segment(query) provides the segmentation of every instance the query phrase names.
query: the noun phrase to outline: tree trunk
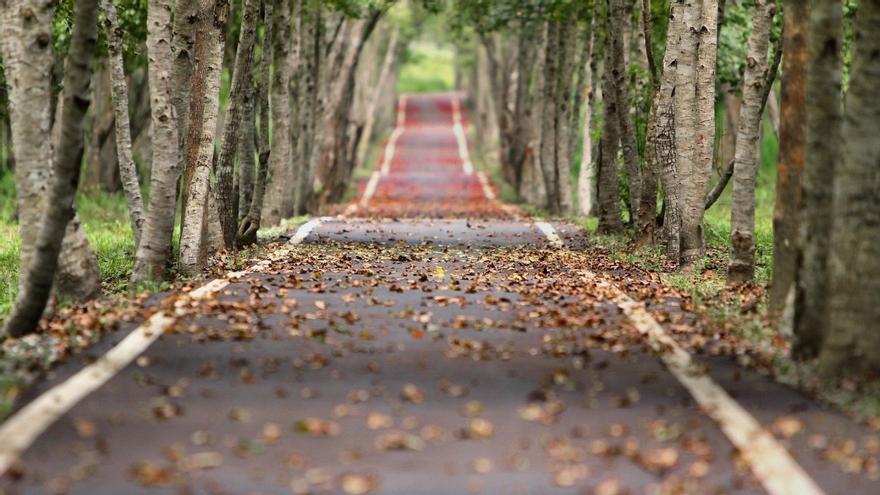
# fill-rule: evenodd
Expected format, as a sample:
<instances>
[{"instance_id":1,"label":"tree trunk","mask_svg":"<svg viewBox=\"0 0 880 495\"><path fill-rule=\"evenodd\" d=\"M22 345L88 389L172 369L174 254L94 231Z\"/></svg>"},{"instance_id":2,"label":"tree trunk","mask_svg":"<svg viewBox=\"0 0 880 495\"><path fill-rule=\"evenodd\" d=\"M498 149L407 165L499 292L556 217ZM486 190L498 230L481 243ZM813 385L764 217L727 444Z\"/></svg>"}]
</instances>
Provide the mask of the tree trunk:
<instances>
[{"instance_id":1,"label":"tree trunk","mask_svg":"<svg viewBox=\"0 0 880 495\"><path fill-rule=\"evenodd\" d=\"M536 26L537 36L536 44L538 48L530 76L533 81L534 89L528 92L525 105L530 111L524 139L526 143L523 155L523 178L520 193L525 200L534 205L546 205L547 187L544 181L543 171L541 165L541 154L543 135L543 97L545 84L544 69L546 58L544 54L546 50L547 40L545 24Z\"/></svg>"},{"instance_id":2,"label":"tree trunk","mask_svg":"<svg viewBox=\"0 0 880 495\"><path fill-rule=\"evenodd\" d=\"M350 132L351 109L356 81L355 76L363 48L377 24L381 14L377 9L364 19L357 20L348 35L340 63L328 89L327 106L321 126L326 132L322 145L324 149L323 157L314 180L314 191L320 193L319 200L320 205L328 204L339 200L344 193L345 187L353 169L350 155L353 143L357 143L359 132ZM307 180L311 183L311 178L307 176Z\"/></svg>"},{"instance_id":3,"label":"tree trunk","mask_svg":"<svg viewBox=\"0 0 880 495\"><path fill-rule=\"evenodd\" d=\"M809 57L808 43L810 19L809 2L798 0L785 0L783 20L784 24L782 41L784 53L781 88L781 112L784 117L781 121L777 170L776 201L773 217L774 236L773 279L770 290L770 309L778 313L782 311L787 297L795 282L798 262L798 234L802 204L801 179L804 170L807 111L806 86Z\"/></svg>"},{"instance_id":4,"label":"tree trunk","mask_svg":"<svg viewBox=\"0 0 880 495\"><path fill-rule=\"evenodd\" d=\"M322 32L318 24L322 22L321 7L313 0L303 0L299 16L301 27L300 35L301 67L298 79L299 91L297 97L299 120L299 137L295 151L296 168L297 172L295 198L296 214L305 213L311 200L312 184L308 181L313 174L313 155L315 151L315 137L320 105L320 95L319 80L321 73L320 66L324 61L324 50L321 42Z\"/></svg>"},{"instance_id":5,"label":"tree trunk","mask_svg":"<svg viewBox=\"0 0 880 495\"><path fill-rule=\"evenodd\" d=\"M227 0L206 0L201 9L201 22L197 32L194 51L196 63L192 76L190 110L192 117L187 130L186 165L192 172L189 187L184 190L186 200L182 218L180 245L180 268L184 274L194 275L200 272L207 260L208 250L207 238L208 234L210 183L214 152L214 143L219 105L219 96L226 27L229 5Z\"/></svg>"},{"instance_id":6,"label":"tree trunk","mask_svg":"<svg viewBox=\"0 0 880 495\"><path fill-rule=\"evenodd\" d=\"M116 144L120 176L127 203L132 230L135 240L135 245L139 245L145 217L144 208L137 171L132 155L132 147L128 104L129 100L127 82L125 76L122 50L123 32L118 20L113 0L102 0L105 30L108 37L108 44L111 84L112 86Z\"/></svg>"},{"instance_id":7,"label":"tree trunk","mask_svg":"<svg viewBox=\"0 0 880 495\"><path fill-rule=\"evenodd\" d=\"M621 35L620 30L611 28L621 22L616 16L620 14L620 9L609 9L606 19L606 42L603 81L603 126L600 147L601 160L598 178L598 214L599 220L598 229L600 233L616 233L624 230L620 215L618 173L618 157L620 137L620 119L618 112L626 112L626 107L620 108L615 87L618 75L615 69L619 67L615 57L622 55L622 50L614 48L622 46L619 39Z\"/></svg>"},{"instance_id":8,"label":"tree trunk","mask_svg":"<svg viewBox=\"0 0 880 495\"><path fill-rule=\"evenodd\" d=\"M559 60L556 102L557 113L555 123L556 128L554 150L554 176L558 193L558 212L564 214L571 213L573 206L571 184L571 164L570 145L572 105L572 92L573 74L575 70L577 39L577 21L573 18L564 22L560 25L558 51L560 55Z\"/></svg>"},{"instance_id":9,"label":"tree trunk","mask_svg":"<svg viewBox=\"0 0 880 495\"><path fill-rule=\"evenodd\" d=\"M111 75L107 63L97 63L92 85L92 103L90 107L90 123L88 130L90 134L85 154L84 188L88 190L97 189L112 193L118 191L121 184L115 146L114 111L112 101L112 84Z\"/></svg>"},{"instance_id":10,"label":"tree trunk","mask_svg":"<svg viewBox=\"0 0 880 495\"><path fill-rule=\"evenodd\" d=\"M268 167L271 150L269 140L270 115L269 104L269 93L271 60L269 47L273 46L274 7L271 2L264 2L263 21L264 26L263 37L261 41L261 53L259 81L255 92L259 111L259 127L255 139L255 144L258 151L258 171L254 183L252 196L248 204L246 217L241 221L237 235L237 242L240 247L257 243L257 233L261 226L262 212L268 174ZM248 125L252 125L254 120L250 119Z\"/></svg>"},{"instance_id":11,"label":"tree trunk","mask_svg":"<svg viewBox=\"0 0 880 495\"><path fill-rule=\"evenodd\" d=\"M559 79L558 70L559 22L550 20L547 24L546 46L544 56L544 83L542 87L542 95L541 141L540 158L541 168L547 193L547 209L554 214L561 213L561 200L558 180L555 173L556 115L558 111L556 94Z\"/></svg>"},{"instance_id":12,"label":"tree trunk","mask_svg":"<svg viewBox=\"0 0 880 495\"><path fill-rule=\"evenodd\" d=\"M35 331L49 298L67 226L74 217L74 203L79 179L84 147L83 138L83 124L90 102L90 82L92 74L92 58L97 40L98 0L81 0L76 3L69 51L64 70L64 100L60 122L60 140L58 152L53 161L54 178L48 201L48 206L40 221L35 250L14 305L5 325L5 333L15 338Z\"/></svg>"},{"instance_id":13,"label":"tree trunk","mask_svg":"<svg viewBox=\"0 0 880 495\"><path fill-rule=\"evenodd\" d=\"M843 157L834 173L833 223L828 264L830 283L829 297L830 327L825 338L820 358L821 369L826 375L833 376L846 374L860 378L880 372L880 334L877 330L880 319L880 305L877 297L880 292L880 165L880 144L877 139L876 126L880 116L880 102L875 95L880 76L880 4L875 1L862 1L859 6L854 28L855 45L843 127L846 144L843 148Z\"/></svg>"},{"instance_id":14,"label":"tree trunk","mask_svg":"<svg viewBox=\"0 0 880 495\"><path fill-rule=\"evenodd\" d=\"M290 145L290 98L289 87L292 75L290 52L291 27L290 20L290 0L274 0L274 33L272 50L273 58L273 76L271 88L272 149L269 164L269 176L264 208L264 222L274 224L293 215L295 210L295 178L293 174Z\"/></svg>"},{"instance_id":15,"label":"tree trunk","mask_svg":"<svg viewBox=\"0 0 880 495\"><path fill-rule=\"evenodd\" d=\"M245 81L246 87L245 91L252 95L245 99L242 113L241 142L238 151L237 189L238 195L237 203L238 207L238 222L237 229L241 227L241 223L247 218L254 193L256 165L255 155L256 151L255 143L256 121L256 100L258 96L252 77Z\"/></svg>"},{"instance_id":16,"label":"tree trunk","mask_svg":"<svg viewBox=\"0 0 880 495\"><path fill-rule=\"evenodd\" d=\"M762 112L762 100L767 80L769 36L776 9L775 0L756 0L748 44L748 49L743 84L743 100L736 140L736 147L733 180L733 201L731 207L731 251L727 272L728 280L734 282L749 282L754 278L755 268L755 242L754 238L755 218L755 191L760 151L758 145Z\"/></svg>"},{"instance_id":17,"label":"tree trunk","mask_svg":"<svg viewBox=\"0 0 880 495\"><path fill-rule=\"evenodd\" d=\"M624 64L625 58L624 44L621 36L612 36L608 47L614 52L612 59L615 65L610 68L615 81L613 87L615 93L606 93L606 98L616 98L618 126L629 190L629 217L632 224L637 227L637 219L641 201L642 185L640 163L635 137L635 132L630 115L629 93L627 75L627 68ZM619 22L626 17L631 10L632 4L631 0L611 0L612 18Z\"/></svg>"},{"instance_id":18,"label":"tree trunk","mask_svg":"<svg viewBox=\"0 0 880 495\"><path fill-rule=\"evenodd\" d=\"M598 144L592 140L592 116L596 111L597 100L599 102L600 85L598 84L601 41L601 4L597 1L594 5L591 21L590 53L589 66L589 92L588 107L585 113L583 132L583 148L578 179L579 211L584 215L594 215L596 210L597 194L596 154L594 149Z\"/></svg>"},{"instance_id":19,"label":"tree trunk","mask_svg":"<svg viewBox=\"0 0 880 495\"><path fill-rule=\"evenodd\" d=\"M796 357L806 358L815 356L821 349L825 332L830 322L827 302L829 282L827 264L833 216L832 209L833 179L841 155L842 123L842 61L840 48L842 44L842 8L840 0L817 0L811 4L810 61L807 73L807 99L808 105L806 139L807 150L803 182L803 222L801 228L801 240L803 248L797 281L794 329L796 340L793 351Z\"/></svg>"},{"instance_id":20,"label":"tree trunk","mask_svg":"<svg viewBox=\"0 0 880 495\"><path fill-rule=\"evenodd\" d=\"M240 127L244 108L253 97L249 90L250 86L249 82L252 78L251 69L253 62L255 40L259 14L259 0L245 0L242 14L238 45L235 57L229 100L229 105L222 132L223 138L218 157L216 170L217 182L217 200L224 244L227 249L233 249L237 230L238 213L233 193L234 160L238 150Z\"/></svg>"},{"instance_id":21,"label":"tree trunk","mask_svg":"<svg viewBox=\"0 0 880 495\"><path fill-rule=\"evenodd\" d=\"M648 159L649 146L646 139L651 135L646 128L645 161L642 176L642 191L639 208L634 223L635 228L634 237L637 243L654 245L656 225L659 168L657 160ZM647 127L651 127L652 120L656 120L656 113L659 108L655 108L655 104L660 88L660 76L657 71L653 47L653 20L649 0L643 0L641 4L642 34L640 40L645 48L639 52L644 54L646 66L650 79L649 89L652 95ZM664 102L664 111L669 111L669 97Z\"/></svg>"},{"instance_id":22,"label":"tree trunk","mask_svg":"<svg viewBox=\"0 0 880 495\"><path fill-rule=\"evenodd\" d=\"M568 154L573 158L576 154L579 135L582 139L583 148L578 175L577 187L578 199L577 212L584 215L590 215L589 207L585 212L585 199L590 201L590 179L587 170L591 161L591 138L590 134L592 105L591 101L593 97L590 85L593 42L593 24L583 27L582 34L582 44L577 73L577 84L571 122L571 129L568 146ZM592 19L597 16L597 9L593 8ZM583 125L581 126L581 113L583 113ZM586 109L584 104L585 100L587 102Z\"/></svg>"},{"instance_id":23,"label":"tree trunk","mask_svg":"<svg viewBox=\"0 0 880 495\"><path fill-rule=\"evenodd\" d=\"M675 99L675 146L678 159L676 167L676 185L680 232L677 241L679 248L676 253L671 253L678 260L690 263L692 257L700 257L702 246L701 222L705 196L701 196L699 213L694 211L693 199L697 194L699 178L695 177L699 172L697 142L698 136L697 105L697 74L696 69L700 11L699 3L680 2L683 25L681 29L678 58L676 62L676 83L674 91ZM688 251L688 259L684 259L683 254ZM672 225L673 230L679 225Z\"/></svg>"},{"instance_id":24,"label":"tree trunk","mask_svg":"<svg viewBox=\"0 0 880 495\"><path fill-rule=\"evenodd\" d=\"M132 278L133 283L164 280L166 268L172 252L172 240L176 209L176 186L181 170L178 158L178 142L177 114L174 109L173 98L177 89L172 78L172 71L175 65L171 47L172 30L170 1L166 0L150 0L148 6L147 27L147 51L150 62L149 83L151 110L152 158L149 203L141 240L138 246Z\"/></svg>"},{"instance_id":25,"label":"tree trunk","mask_svg":"<svg viewBox=\"0 0 880 495\"><path fill-rule=\"evenodd\" d=\"M52 10L54 4L35 1L10 1L0 9L0 44L5 64L9 103L11 140L15 151L15 177L17 197L17 211L21 241L19 271L19 290L24 292L27 273L36 250L42 217L47 213L53 178L53 140L52 117L52 100L51 75L55 61L50 43ZM67 225L58 264L55 289L57 296L62 299L82 300L95 296L99 290L99 275L96 260L82 226L74 211L74 218Z\"/></svg>"}]
</instances>

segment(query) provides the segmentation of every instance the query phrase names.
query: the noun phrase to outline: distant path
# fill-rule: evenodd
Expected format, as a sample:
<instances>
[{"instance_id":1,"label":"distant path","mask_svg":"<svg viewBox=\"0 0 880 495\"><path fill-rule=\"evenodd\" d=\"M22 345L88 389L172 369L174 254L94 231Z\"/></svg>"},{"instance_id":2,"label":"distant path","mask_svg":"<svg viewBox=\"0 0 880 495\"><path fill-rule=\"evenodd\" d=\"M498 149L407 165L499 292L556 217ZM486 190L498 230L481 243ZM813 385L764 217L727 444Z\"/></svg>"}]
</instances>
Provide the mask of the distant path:
<instances>
[{"instance_id":1,"label":"distant path","mask_svg":"<svg viewBox=\"0 0 880 495\"><path fill-rule=\"evenodd\" d=\"M10 469L3 485L7 493L178 494L392 493L396 494L693 493L880 493L880 440L875 433L756 373L735 366L726 358L692 357L683 349L695 331L691 317L652 278L587 254L585 236L573 225L529 219L496 199L494 189L471 164L457 95L402 97L398 123L359 199L344 208L345 216L312 220L252 267L172 300L146 325L128 324L82 359L71 360L28 395L34 399L0 429L0 457L21 447L24 457Z\"/></svg>"}]
</instances>

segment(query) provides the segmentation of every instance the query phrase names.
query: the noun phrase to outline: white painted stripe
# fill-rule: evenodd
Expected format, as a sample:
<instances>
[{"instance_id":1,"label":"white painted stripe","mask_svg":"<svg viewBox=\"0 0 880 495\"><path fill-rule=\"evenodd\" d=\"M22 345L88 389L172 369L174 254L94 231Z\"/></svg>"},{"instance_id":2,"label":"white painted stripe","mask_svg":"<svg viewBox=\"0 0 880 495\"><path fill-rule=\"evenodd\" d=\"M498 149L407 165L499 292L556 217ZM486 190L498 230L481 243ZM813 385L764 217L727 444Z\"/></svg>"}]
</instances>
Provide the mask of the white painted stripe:
<instances>
[{"instance_id":1,"label":"white painted stripe","mask_svg":"<svg viewBox=\"0 0 880 495\"><path fill-rule=\"evenodd\" d=\"M702 369L695 363L690 354L681 347L644 308L644 304L635 301L612 283L600 279L592 272L584 271L584 278L608 289L614 294L614 301L623 311L641 334L645 335L668 369L689 392L699 405L702 411L715 421L729 440L738 450L741 457L764 488L771 495L820 495L824 493L781 444L747 411L740 405ZM561 240L551 224L537 221L536 226L543 232L551 244L561 247Z\"/></svg>"},{"instance_id":2,"label":"white painted stripe","mask_svg":"<svg viewBox=\"0 0 880 495\"><path fill-rule=\"evenodd\" d=\"M367 207L372 197L375 193L379 181L381 177L381 173L378 171L374 171L372 174L370 179L367 184L363 195L361 199L360 206L363 207Z\"/></svg>"},{"instance_id":3,"label":"white painted stripe","mask_svg":"<svg viewBox=\"0 0 880 495\"><path fill-rule=\"evenodd\" d=\"M544 234L548 241L553 247L560 248L564 248L564 243L556 231L553 226L548 223L544 222L535 222L535 226Z\"/></svg>"},{"instance_id":4,"label":"white painted stripe","mask_svg":"<svg viewBox=\"0 0 880 495\"><path fill-rule=\"evenodd\" d=\"M475 171L469 154L466 136L462 122L462 118L460 96L456 95L452 100L453 116L453 131L457 141L459 154L462 164L463 169L466 175L472 175Z\"/></svg>"},{"instance_id":5,"label":"white painted stripe","mask_svg":"<svg viewBox=\"0 0 880 495\"><path fill-rule=\"evenodd\" d=\"M478 172L477 175L478 179L481 184L483 192L485 196L488 200L493 201L497 199L497 197L488 180L484 172Z\"/></svg>"},{"instance_id":6,"label":"white painted stripe","mask_svg":"<svg viewBox=\"0 0 880 495\"><path fill-rule=\"evenodd\" d=\"M677 344L645 309L643 303L638 303L617 288L609 284L617 294L615 301L642 334L647 336L652 346L669 370L692 395L704 413L716 422L768 493L772 495L818 495L824 493L813 480L774 437L764 429L758 421L738 403L702 369L697 365L689 354Z\"/></svg>"},{"instance_id":7,"label":"white painted stripe","mask_svg":"<svg viewBox=\"0 0 880 495\"><path fill-rule=\"evenodd\" d=\"M293 245L297 245L301 243L319 226L329 219L325 217L323 218L314 219L300 226L294 236L290 239L289 243Z\"/></svg>"},{"instance_id":8,"label":"white painted stripe","mask_svg":"<svg viewBox=\"0 0 880 495\"><path fill-rule=\"evenodd\" d=\"M172 325L175 319L162 313L157 313L136 329L100 359L83 369L61 384L54 387L31 402L3 424L0 428L0 473L4 473L35 440L52 424L82 399L106 383L119 371L127 366Z\"/></svg>"},{"instance_id":9,"label":"white painted stripe","mask_svg":"<svg viewBox=\"0 0 880 495\"><path fill-rule=\"evenodd\" d=\"M396 152L396 144L398 140L402 135L404 131L403 127L399 127L394 129L389 139L383 154L383 160L380 167L381 172L383 176L387 176L390 172L391 163Z\"/></svg>"},{"instance_id":10,"label":"white painted stripe","mask_svg":"<svg viewBox=\"0 0 880 495\"><path fill-rule=\"evenodd\" d=\"M0 475L6 472L27 448L50 426L87 396L105 384L138 357L177 321L177 316L184 314L184 306L227 287L230 279L238 278L248 272L231 272L222 279L215 279L192 291L175 303L175 315L168 315L163 312L156 313L95 362L87 366L65 381L48 390L25 406L0 426ZM301 244L320 224L331 219L321 217L301 225L288 245ZM272 260L264 260L252 266L249 271L257 271L270 265ZM277 255L285 256L284 252Z\"/></svg>"}]
</instances>

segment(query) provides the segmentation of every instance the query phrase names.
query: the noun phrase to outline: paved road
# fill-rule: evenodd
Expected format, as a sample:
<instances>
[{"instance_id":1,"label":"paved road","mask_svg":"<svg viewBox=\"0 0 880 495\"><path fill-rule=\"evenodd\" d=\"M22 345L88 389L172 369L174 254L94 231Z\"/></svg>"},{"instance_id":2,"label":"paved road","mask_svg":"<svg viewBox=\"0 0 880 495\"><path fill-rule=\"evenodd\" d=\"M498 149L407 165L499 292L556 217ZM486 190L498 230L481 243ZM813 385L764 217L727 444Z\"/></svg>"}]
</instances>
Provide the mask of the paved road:
<instances>
[{"instance_id":1,"label":"paved road","mask_svg":"<svg viewBox=\"0 0 880 495\"><path fill-rule=\"evenodd\" d=\"M650 313L673 334L692 318L650 278L585 254L586 238L571 224L537 224L494 199L492 189L470 168L454 94L405 98L398 127L372 179L361 186L362 199L347 209L348 216L313 222L293 240L305 242L277 249L258 269L229 277L228 284L199 298L178 298L178 316L143 354L53 422L5 476L3 493L179 494L393 493L402 494L763 493L774 486L731 440L736 424L722 430L640 331L639 320L623 311L615 287L637 288ZM709 371L704 378L718 384L776 438L820 493L880 493L877 434L758 374L738 368L726 358L701 356ZM29 394L29 399L60 385L127 335L138 324L130 323L81 358L71 360Z\"/></svg>"}]
</instances>

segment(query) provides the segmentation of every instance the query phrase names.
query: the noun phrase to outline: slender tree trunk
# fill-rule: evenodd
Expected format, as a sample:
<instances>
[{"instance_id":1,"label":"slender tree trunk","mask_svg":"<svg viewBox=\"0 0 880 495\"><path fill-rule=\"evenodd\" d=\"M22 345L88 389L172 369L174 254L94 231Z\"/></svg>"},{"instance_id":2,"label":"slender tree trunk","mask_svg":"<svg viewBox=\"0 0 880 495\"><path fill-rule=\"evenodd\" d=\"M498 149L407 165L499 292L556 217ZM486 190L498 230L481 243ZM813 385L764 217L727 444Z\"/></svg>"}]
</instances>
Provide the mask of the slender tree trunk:
<instances>
[{"instance_id":1,"label":"slender tree trunk","mask_svg":"<svg viewBox=\"0 0 880 495\"><path fill-rule=\"evenodd\" d=\"M803 248L797 282L794 329L796 340L794 350L795 356L804 358L815 356L822 347L824 334L830 322L827 302L829 296L828 257L833 215L832 208L833 180L841 154L842 124L842 61L840 48L842 44L842 6L840 0L817 0L811 4L810 61L807 73L807 100L809 107L807 114L806 144L807 148L803 182L803 220L801 228L801 240Z\"/></svg>"},{"instance_id":2,"label":"slender tree trunk","mask_svg":"<svg viewBox=\"0 0 880 495\"><path fill-rule=\"evenodd\" d=\"M637 226L637 219L641 201L642 183L640 161L635 136L635 132L630 115L629 89L626 70L624 44L621 36L612 36L609 46L611 50L615 52L612 56L615 65L611 69L615 82L613 88L615 93L606 93L608 98L612 97L616 99L618 126L629 190L629 217L633 225ZM625 18L631 10L632 4L631 0L611 0L612 17L619 21Z\"/></svg>"},{"instance_id":3,"label":"slender tree trunk","mask_svg":"<svg viewBox=\"0 0 880 495\"><path fill-rule=\"evenodd\" d=\"M609 9L606 25L606 43L603 82L603 126L600 144L601 162L598 177L598 214L599 220L598 229L599 233L615 233L624 230L620 215L620 208L618 176L618 159L620 136L620 118L618 113L627 111L626 107L620 108L615 87L618 77L615 69L619 67L614 57L622 55L620 39L621 31L611 28L622 22L616 16L621 13L620 9Z\"/></svg>"},{"instance_id":4,"label":"slender tree trunk","mask_svg":"<svg viewBox=\"0 0 880 495\"><path fill-rule=\"evenodd\" d=\"M113 96L113 106L115 117L115 126L116 146L121 180L127 203L132 230L135 240L135 245L139 245L145 217L144 206L136 166L133 159L129 112L128 105L129 101L127 81L125 77L122 50L123 32L118 20L113 0L102 0L105 31L108 36L108 41L110 72Z\"/></svg>"},{"instance_id":5,"label":"slender tree trunk","mask_svg":"<svg viewBox=\"0 0 880 495\"><path fill-rule=\"evenodd\" d=\"M542 105L540 162L547 194L547 207L550 212L556 214L561 213L561 199L555 169L556 119L557 107L558 63L559 55L558 51L559 25L558 21L549 21L547 25L546 46L544 55L544 83L542 89Z\"/></svg>"},{"instance_id":6,"label":"slender tree trunk","mask_svg":"<svg viewBox=\"0 0 880 495\"><path fill-rule=\"evenodd\" d=\"M217 200L224 244L227 249L233 249L237 230L238 213L233 195L234 160L238 150L240 127L244 108L253 97L249 91L254 52L254 47L259 14L259 0L244 0L237 51L235 57L229 100L229 107L222 131L223 138L217 162L216 174L217 178Z\"/></svg>"},{"instance_id":7,"label":"slender tree trunk","mask_svg":"<svg viewBox=\"0 0 880 495\"><path fill-rule=\"evenodd\" d=\"M324 140L322 144L324 149L323 158L314 181L316 192L320 192L319 203L323 205L336 201L342 196L347 181L353 168L347 157L352 141L358 139L358 134L350 132L350 113L355 87L355 76L364 45L373 31L381 15L378 10L371 13L367 18L356 21L349 34L340 64L336 70L336 75L328 90L327 107L322 125L325 130Z\"/></svg>"},{"instance_id":8,"label":"slender tree trunk","mask_svg":"<svg viewBox=\"0 0 880 495\"><path fill-rule=\"evenodd\" d=\"M802 204L801 180L804 168L807 113L806 84L809 59L808 43L810 19L810 3L799 0L784 0L784 24L782 41L784 53L781 87L781 112L784 117L781 121L776 190L776 203L773 216L774 235L773 280L770 290L770 309L778 313L782 311L789 293L794 285L796 279L798 252L798 234Z\"/></svg>"},{"instance_id":9,"label":"slender tree trunk","mask_svg":"<svg viewBox=\"0 0 880 495\"><path fill-rule=\"evenodd\" d=\"M769 35L776 9L775 0L755 0L755 6L749 38L746 66L743 82L743 102L737 134L735 160L733 179L733 200L731 210L731 250L727 273L729 282L748 282L754 278L755 268L755 242L754 238L755 218L755 190L760 151L758 145L762 112L762 99L767 82Z\"/></svg>"},{"instance_id":10,"label":"slender tree trunk","mask_svg":"<svg viewBox=\"0 0 880 495\"><path fill-rule=\"evenodd\" d=\"M528 93L526 104L531 110L529 123L527 128L526 145L523 156L524 164L524 178L522 186L522 196L530 203L536 205L544 205L547 201L547 187L544 181L543 171L541 165L541 153L543 137L544 87L546 83L544 66L546 61L545 53L547 44L546 25L542 23L536 27L537 37L536 44L538 48L530 77L534 82L534 89Z\"/></svg>"},{"instance_id":11,"label":"slender tree trunk","mask_svg":"<svg viewBox=\"0 0 880 495\"><path fill-rule=\"evenodd\" d=\"M214 143L219 105L219 96L226 27L229 5L227 0L206 0L201 12L202 17L196 37L195 48L196 65L192 73L193 81L191 93L190 110L192 117L187 132L186 162L187 168L192 170L191 179L188 189L184 191L186 198L182 219L180 243L180 268L185 274L195 275L204 267L208 252L208 235L210 182L213 165Z\"/></svg>"},{"instance_id":12,"label":"slender tree trunk","mask_svg":"<svg viewBox=\"0 0 880 495\"><path fill-rule=\"evenodd\" d=\"M584 203L581 196L590 194L589 184L586 180L587 170L584 170L584 162L589 163L591 159L590 154L591 138L590 134L591 112L592 108L589 103L592 98L592 92L590 86L590 64L592 56L592 25L586 25L581 32L581 48L578 61L577 78L577 83L571 119L571 124L567 153L573 160L577 150L578 138L581 137L584 146L578 176L577 188L578 196L577 212L586 215L590 213L583 210ZM583 126L581 126L581 113L583 113ZM593 17L597 15L594 8ZM588 103L585 110L584 101Z\"/></svg>"},{"instance_id":13,"label":"slender tree trunk","mask_svg":"<svg viewBox=\"0 0 880 495\"><path fill-rule=\"evenodd\" d=\"M834 173L833 223L828 262L830 284L828 308L830 312L829 327L820 356L821 369L830 376L847 374L858 377L880 372L880 334L877 330L880 319L880 305L877 297L880 292L880 165L880 144L877 139L876 126L880 118L880 101L876 96L877 83L880 79L880 2L862 1L855 22L855 45L843 127L846 144L843 148L843 157Z\"/></svg>"},{"instance_id":14,"label":"slender tree trunk","mask_svg":"<svg viewBox=\"0 0 880 495\"><path fill-rule=\"evenodd\" d=\"M35 250L14 305L5 325L5 333L15 338L35 331L49 298L67 226L74 217L74 203L79 179L84 147L83 136L83 125L90 102L90 82L92 74L92 58L97 40L98 0L79 0L74 9L74 20L69 51L64 70L64 100L60 122L60 140L58 152L54 159L54 177L47 208L40 221Z\"/></svg>"},{"instance_id":15,"label":"slender tree trunk","mask_svg":"<svg viewBox=\"0 0 880 495\"><path fill-rule=\"evenodd\" d=\"M95 72L92 81L92 101L89 113L90 122L87 128L88 139L85 152L85 167L82 187L85 189L98 189L112 193L119 190L120 182L119 171L116 157L114 129L114 111L112 101L112 86L111 75L106 62L102 61L96 64Z\"/></svg>"},{"instance_id":16,"label":"slender tree trunk","mask_svg":"<svg viewBox=\"0 0 880 495\"><path fill-rule=\"evenodd\" d=\"M263 21L264 26L263 37L261 41L261 53L259 81L255 92L259 111L259 127L255 139L258 152L258 170L246 216L240 223L237 237L239 246L255 244L257 240L257 234L261 225L262 215L271 150L269 140L270 115L269 102L269 95L271 60L269 47L273 46L274 28L274 8L271 2L264 2Z\"/></svg>"},{"instance_id":17,"label":"slender tree trunk","mask_svg":"<svg viewBox=\"0 0 880 495\"><path fill-rule=\"evenodd\" d=\"M677 198L680 222L680 232L677 240L679 248L674 257L686 263L690 261L682 256L686 250L690 258L701 254L701 225L696 225L702 217L703 202L701 201L699 214L694 211L692 201L697 192L700 179L696 177L700 169L697 164L698 156L697 141L698 137L697 104L697 74L696 70L698 39L700 16L700 4L695 1L691 2L680 0L683 24L679 44L679 54L676 62L675 111L675 146L678 159L676 169L676 180ZM673 224L671 228L679 227Z\"/></svg>"},{"instance_id":18,"label":"slender tree trunk","mask_svg":"<svg viewBox=\"0 0 880 495\"><path fill-rule=\"evenodd\" d=\"M558 213L569 214L573 208L571 184L571 164L570 145L572 105L572 75L575 69L577 40L577 21L573 18L563 22L560 26L558 45L559 58L558 77L556 96L556 103L557 113L554 125L556 129L554 149L554 176L558 193Z\"/></svg>"},{"instance_id":19,"label":"slender tree trunk","mask_svg":"<svg viewBox=\"0 0 880 495\"><path fill-rule=\"evenodd\" d=\"M241 142L238 151L237 189L238 193L238 228L242 222L248 215L254 192L256 164L255 156L256 152L255 139L256 114L255 110L257 95L252 77L245 81L246 87L245 91L252 96L244 99L244 107L242 113Z\"/></svg>"},{"instance_id":20,"label":"slender tree trunk","mask_svg":"<svg viewBox=\"0 0 880 495\"><path fill-rule=\"evenodd\" d=\"M318 23L322 20L320 6L313 0L303 0L299 16L301 27L300 37L301 57L301 73L299 77L298 107L300 125L299 132L300 136L295 153L297 165L296 213L301 214L307 211L311 199L312 185L309 181L313 174L313 155L315 148L315 138L320 102L320 91L319 87L320 67L324 60L324 51L321 41L322 31Z\"/></svg>"},{"instance_id":21,"label":"slender tree trunk","mask_svg":"<svg viewBox=\"0 0 880 495\"><path fill-rule=\"evenodd\" d=\"M290 98L289 87L292 75L290 52L291 25L290 20L290 0L274 0L274 34L272 51L273 57L273 78L271 87L272 149L269 164L269 177L263 219L266 223L273 224L293 215L295 210L295 179L293 173L290 149Z\"/></svg>"},{"instance_id":22,"label":"slender tree trunk","mask_svg":"<svg viewBox=\"0 0 880 495\"><path fill-rule=\"evenodd\" d=\"M593 151L596 144L592 139L592 116L596 111L596 107L600 90L598 82L601 35L601 2L595 1L591 19L591 25L589 71L589 98L583 126L583 148L578 179L579 211L584 215L595 215L597 197L596 170L595 158L597 154Z\"/></svg>"},{"instance_id":23,"label":"slender tree trunk","mask_svg":"<svg viewBox=\"0 0 880 495\"><path fill-rule=\"evenodd\" d=\"M177 114L174 110L173 97L175 89L172 73L174 62L171 46L172 30L170 1L166 0L150 0L148 6L147 28L147 51L150 62L149 83L151 110L152 157L149 204L140 243L137 249L136 259L131 282L164 281L166 268L171 256L177 192L176 185L181 172L178 156L178 139Z\"/></svg>"}]
</instances>

